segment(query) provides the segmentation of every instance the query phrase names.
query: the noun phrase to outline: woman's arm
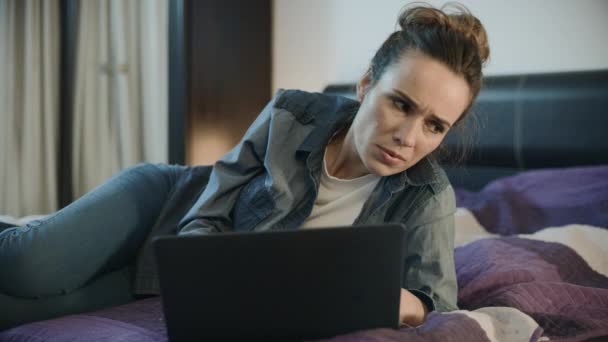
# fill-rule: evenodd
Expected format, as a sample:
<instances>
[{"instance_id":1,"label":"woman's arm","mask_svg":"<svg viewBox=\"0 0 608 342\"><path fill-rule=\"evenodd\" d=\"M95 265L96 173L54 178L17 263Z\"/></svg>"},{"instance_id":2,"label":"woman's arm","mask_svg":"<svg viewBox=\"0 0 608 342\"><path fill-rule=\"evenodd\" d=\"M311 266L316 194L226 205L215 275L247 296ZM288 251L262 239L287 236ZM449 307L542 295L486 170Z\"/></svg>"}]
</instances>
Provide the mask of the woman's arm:
<instances>
[{"instance_id":1,"label":"woman's arm","mask_svg":"<svg viewBox=\"0 0 608 342\"><path fill-rule=\"evenodd\" d=\"M436 310L441 312L446 311L457 310L457 282L454 261L454 226L455 196L451 186L447 186L445 189L435 195L419 209L419 213L405 224L406 229L404 250L405 254L404 271L402 287L408 291L410 295L416 297L429 312ZM414 303L414 308L405 309L420 313L418 302L408 299L405 303Z\"/></svg>"},{"instance_id":2,"label":"woman's arm","mask_svg":"<svg viewBox=\"0 0 608 342\"><path fill-rule=\"evenodd\" d=\"M409 326L417 326L421 325L425 321L428 309L424 303L417 297L407 290L401 289L400 303L399 310L399 323Z\"/></svg>"},{"instance_id":3,"label":"woman's arm","mask_svg":"<svg viewBox=\"0 0 608 342\"><path fill-rule=\"evenodd\" d=\"M179 234L205 234L215 232L229 231L233 229L232 219L230 214L237 200L241 189L256 176L263 172L263 163L266 155L270 125L274 103L283 91L279 90L271 102L267 105L248 129L239 144L215 163L208 184L195 203L179 224Z\"/></svg>"}]
</instances>

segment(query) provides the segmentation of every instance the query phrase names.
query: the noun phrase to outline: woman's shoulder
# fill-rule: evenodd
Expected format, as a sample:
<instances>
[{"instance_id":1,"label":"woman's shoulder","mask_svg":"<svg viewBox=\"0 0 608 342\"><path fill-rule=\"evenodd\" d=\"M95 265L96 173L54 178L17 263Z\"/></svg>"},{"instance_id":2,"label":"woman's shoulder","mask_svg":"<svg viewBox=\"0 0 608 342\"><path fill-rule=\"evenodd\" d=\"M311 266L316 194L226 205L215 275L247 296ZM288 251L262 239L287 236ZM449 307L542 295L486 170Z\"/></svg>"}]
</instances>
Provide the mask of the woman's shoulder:
<instances>
[{"instance_id":1,"label":"woman's shoulder","mask_svg":"<svg viewBox=\"0 0 608 342\"><path fill-rule=\"evenodd\" d=\"M274 108L284 110L290 113L302 124L308 124L313 122L320 123L325 123L353 116L359 108L359 102L345 97L326 94L295 89L279 89L276 93L273 99L274 103Z\"/></svg>"},{"instance_id":2,"label":"woman's shoulder","mask_svg":"<svg viewBox=\"0 0 608 342\"><path fill-rule=\"evenodd\" d=\"M432 157L427 156L411 167L402 173L402 179L410 185L418 186L427 185L432 193L437 194L443 191L450 183L446 173L440 163Z\"/></svg>"},{"instance_id":3,"label":"woman's shoulder","mask_svg":"<svg viewBox=\"0 0 608 342\"><path fill-rule=\"evenodd\" d=\"M401 211L403 214L399 220L409 226L417 226L425 224L454 214L456 205L454 191L443 168L435 161L424 157L420 162L415 165L401 174L401 178L407 185L394 199L396 205L405 208Z\"/></svg>"}]
</instances>

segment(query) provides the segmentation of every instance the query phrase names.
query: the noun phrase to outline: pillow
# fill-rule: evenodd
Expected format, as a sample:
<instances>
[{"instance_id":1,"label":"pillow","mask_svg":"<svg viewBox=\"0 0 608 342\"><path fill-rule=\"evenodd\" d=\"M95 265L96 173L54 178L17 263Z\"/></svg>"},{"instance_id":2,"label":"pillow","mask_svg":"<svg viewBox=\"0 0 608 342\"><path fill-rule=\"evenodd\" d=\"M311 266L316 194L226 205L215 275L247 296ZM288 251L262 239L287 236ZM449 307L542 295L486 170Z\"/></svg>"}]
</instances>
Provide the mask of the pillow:
<instances>
[{"instance_id":1,"label":"pillow","mask_svg":"<svg viewBox=\"0 0 608 342\"><path fill-rule=\"evenodd\" d=\"M462 189L456 189L457 206L468 208L489 232L506 235L534 232L545 227L572 224L583 224L608 228L608 165L600 166L578 167L525 171L515 175L494 180L478 192L472 192Z\"/></svg>"},{"instance_id":2,"label":"pillow","mask_svg":"<svg viewBox=\"0 0 608 342\"><path fill-rule=\"evenodd\" d=\"M19 219L9 216L4 215L0 215L0 231L6 228L12 227L20 225L19 220Z\"/></svg>"}]
</instances>

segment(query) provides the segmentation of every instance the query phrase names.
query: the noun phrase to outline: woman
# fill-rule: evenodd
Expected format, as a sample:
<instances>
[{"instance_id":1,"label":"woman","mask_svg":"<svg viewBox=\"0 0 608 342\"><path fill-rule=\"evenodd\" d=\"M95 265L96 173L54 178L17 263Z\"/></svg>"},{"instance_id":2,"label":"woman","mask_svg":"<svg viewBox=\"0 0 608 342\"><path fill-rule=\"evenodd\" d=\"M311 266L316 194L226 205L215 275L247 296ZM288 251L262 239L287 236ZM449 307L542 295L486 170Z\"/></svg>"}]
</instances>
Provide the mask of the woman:
<instances>
[{"instance_id":1,"label":"woman","mask_svg":"<svg viewBox=\"0 0 608 342\"><path fill-rule=\"evenodd\" d=\"M480 90L483 64L489 53L484 29L478 20L463 9L449 15L441 10L424 7L412 7L405 10L399 18L400 30L390 35L374 56L369 68L357 84L357 101L301 91L279 91L248 130L240 143L212 167L190 167L144 164L125 170L80 199L45 220L0 232L0 328L24 322L126 302L136 295L158 293L158 285L149 247L150 237L162 234L207 234L234 230L307 229L323 226L399 222L405 225L405 268L399 318L406 325L420 325L431 310L447 311L456 309L457 288L453 257L454 194L446 176L432 157L448 131L463 119ZM198 261L189 261L195 271Z\"/></svg>"}]
</instances>

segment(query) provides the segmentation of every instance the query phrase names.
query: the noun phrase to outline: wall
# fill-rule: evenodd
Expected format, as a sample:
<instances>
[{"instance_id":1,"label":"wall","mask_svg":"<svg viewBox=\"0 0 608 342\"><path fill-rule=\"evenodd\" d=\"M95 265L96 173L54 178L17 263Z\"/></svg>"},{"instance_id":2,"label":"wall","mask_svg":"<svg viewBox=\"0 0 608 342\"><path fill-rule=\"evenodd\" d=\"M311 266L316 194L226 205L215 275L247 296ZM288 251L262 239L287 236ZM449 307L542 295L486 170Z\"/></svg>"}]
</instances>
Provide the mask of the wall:
<instances>
[{"instance_id":1,"label":"wall","mask_svg":"<svg viewBox=\"0 0 608 342\"><path fill-rule=\"evenodd\" d=\"M273 90L280 88L297 88L320 92L329 83L355 82L365 70L369 61L384 39L394 30L398 12L408 2L401 0L275 0L273 12ZM484 23L490 39L491 57L485 69L486 75L604 69L608 69L608 46L605 42L608 31L608 1L602 0L573 1L567 0L522 0L500 1L464 0L460 2L466 6ZM434 5L441 5L446 1L433 1Z\"/></svg>"},{"instance_id":2,"label":"wall","mask_svg":"<svg viewBox=\"0 0 608 342\"><path fill-rule=\"evenodd\" d=\"M266 0L188 0L185 5L188 18L186 27L188 68L187 72L189 97L186 129L187 133L186 154L186 163L191 165L212 163L238 143L240 139L259 112L270 99L271 87L271 0Z\"/></svg>"}]
</instances>

